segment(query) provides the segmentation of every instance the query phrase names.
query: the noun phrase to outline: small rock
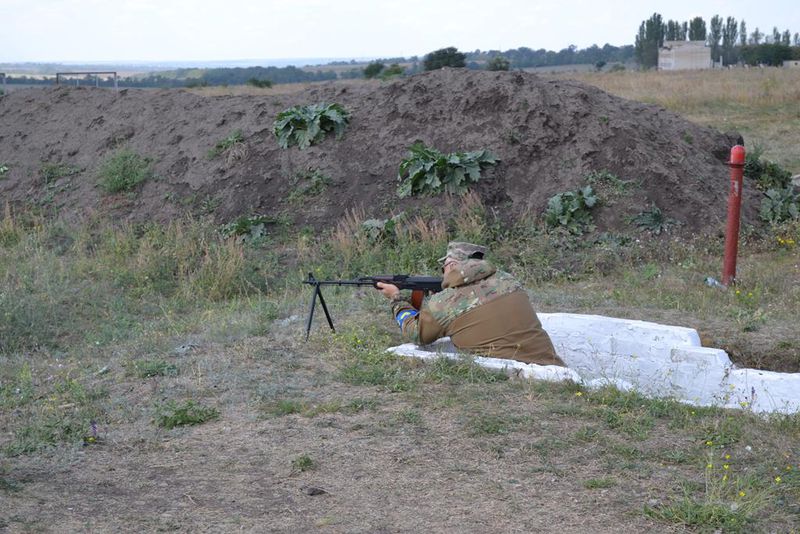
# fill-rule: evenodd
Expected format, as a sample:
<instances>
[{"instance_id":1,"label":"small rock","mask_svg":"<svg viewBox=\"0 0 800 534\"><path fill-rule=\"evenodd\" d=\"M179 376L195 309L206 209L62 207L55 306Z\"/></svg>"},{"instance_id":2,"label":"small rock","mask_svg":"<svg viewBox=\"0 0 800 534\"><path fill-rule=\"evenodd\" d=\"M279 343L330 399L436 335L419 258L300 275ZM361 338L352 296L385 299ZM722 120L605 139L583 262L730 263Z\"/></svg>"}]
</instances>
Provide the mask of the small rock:
<instances>
[{"instance_id":1,"label":"small rock","mask_svg":"<svg viewBox=\"0 0 800 534\"><path fill-rule=\"evenodd\" d=\"M292 316L276 321L275 322L276 325L282 327L298 321L302 318L298 315L290 315Z\"/></svg>"},{"instance_id":2,"label":"small rock","mask_svg":"<svg viewBox=\"0 0 800 534\"><path fill-rule=\"evenodd\" d=\"M313 496L325 494L328 492L318 487L312 486L304 486L300 488L306 495Z\"/></svg>"},{"instance_id":3,"label":"small rock","mask_svg":"<svg viewBox=\"0 0 800 534\"><path fill-rule=\"evenodd\" d=\"M174 351L177 354L186 354L198 346L192 343L185 343L175 348Z\"/></svg>"}]
</instances>

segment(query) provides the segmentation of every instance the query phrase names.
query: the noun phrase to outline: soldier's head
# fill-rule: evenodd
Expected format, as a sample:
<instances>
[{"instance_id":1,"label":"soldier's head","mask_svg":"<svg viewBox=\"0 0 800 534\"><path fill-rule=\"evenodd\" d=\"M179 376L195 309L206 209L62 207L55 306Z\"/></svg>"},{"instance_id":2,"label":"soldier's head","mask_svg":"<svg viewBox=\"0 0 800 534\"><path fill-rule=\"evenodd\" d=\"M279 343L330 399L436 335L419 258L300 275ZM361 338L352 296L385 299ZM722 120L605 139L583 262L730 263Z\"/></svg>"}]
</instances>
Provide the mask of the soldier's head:
<instances>
[{"instance_id":1,"label":"soldier's head","mask_svg":"<svg viewBox=\"0 0 800 534\"><path fill-rule=\"evenodd\" d=\"M483 246L464 242L457 242L453 241L448 244L446 255L438 260L442 265L443 272L446 273L456 264L471 259L483 259L487 249Z\"/></svg>"}]
</instances>

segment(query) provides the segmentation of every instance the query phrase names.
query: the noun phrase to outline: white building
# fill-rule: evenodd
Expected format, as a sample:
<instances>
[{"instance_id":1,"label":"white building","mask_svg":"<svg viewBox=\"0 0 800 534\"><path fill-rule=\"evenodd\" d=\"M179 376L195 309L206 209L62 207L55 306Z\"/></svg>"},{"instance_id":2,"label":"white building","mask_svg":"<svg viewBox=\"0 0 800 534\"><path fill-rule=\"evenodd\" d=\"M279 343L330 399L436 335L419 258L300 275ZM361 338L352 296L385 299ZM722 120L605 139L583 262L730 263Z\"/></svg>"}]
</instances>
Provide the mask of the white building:
<instances>
[{"instance_id":1,"label":"white building","mask_svg":"<svg viewBox=\"0 0 800 534\"><path fill-rule=\"evenodd\" d=\"M659 47L658 66L658 70L689 70L708 69L713 67L710 47L706 46L705 41L665 41L663 47Z\"/></svg>"}]
</instances>

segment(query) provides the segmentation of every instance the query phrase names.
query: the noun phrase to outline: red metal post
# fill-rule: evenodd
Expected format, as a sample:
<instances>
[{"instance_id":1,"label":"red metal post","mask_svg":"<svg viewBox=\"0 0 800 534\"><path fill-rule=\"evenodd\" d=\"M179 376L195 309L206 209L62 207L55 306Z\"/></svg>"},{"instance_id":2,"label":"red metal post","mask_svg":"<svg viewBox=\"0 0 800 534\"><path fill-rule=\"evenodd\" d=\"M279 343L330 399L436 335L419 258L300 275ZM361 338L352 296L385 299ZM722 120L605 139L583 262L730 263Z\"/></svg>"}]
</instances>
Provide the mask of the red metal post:
<instances>
[{"instance_id":1,"label":"red metal post","mask_svg":"<svg viewBox=\"0 0 800 534\"><path fill-rule=\"evenodd\" d=\"M736 263L738 248L738 241L740 225L740 213L744 166L745 162L745 148L739 144L731 148L729 165L730 169L730 190L728 204L728 211L726 231L725 252L722 279L722 283L727 286L735 283L736 275Z\"/></svg>"}]
</instances>

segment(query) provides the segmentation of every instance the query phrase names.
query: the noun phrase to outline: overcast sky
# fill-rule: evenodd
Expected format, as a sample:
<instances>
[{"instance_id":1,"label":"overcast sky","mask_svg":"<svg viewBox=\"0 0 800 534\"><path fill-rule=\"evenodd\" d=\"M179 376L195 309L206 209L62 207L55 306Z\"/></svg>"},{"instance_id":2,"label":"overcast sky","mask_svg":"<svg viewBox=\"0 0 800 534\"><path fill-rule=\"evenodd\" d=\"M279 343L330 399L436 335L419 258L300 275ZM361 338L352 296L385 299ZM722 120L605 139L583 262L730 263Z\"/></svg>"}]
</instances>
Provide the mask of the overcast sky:
<instances>
[{"instance_id":1,"label":"overcast sky","mask_svg":"<svg viewBox=\"0 0 800 534\"><path fill-rule=\"evenodd\" d=\"M657 11L666 19L684 21L699 15L707 21L715 14L746 20L749 33L756 28L770 34L774 26L800 33L800 0L673 0L667 1L595 0L221 0L0 0L0 62L45 61L120 61L227 60L257 58L365 58L421 55L441 47L454 46L463 51L518 48L522 46L558 50L573 44L581 48L595 44L632 45L640 22Z\"/></svg>"}]
</instances>

